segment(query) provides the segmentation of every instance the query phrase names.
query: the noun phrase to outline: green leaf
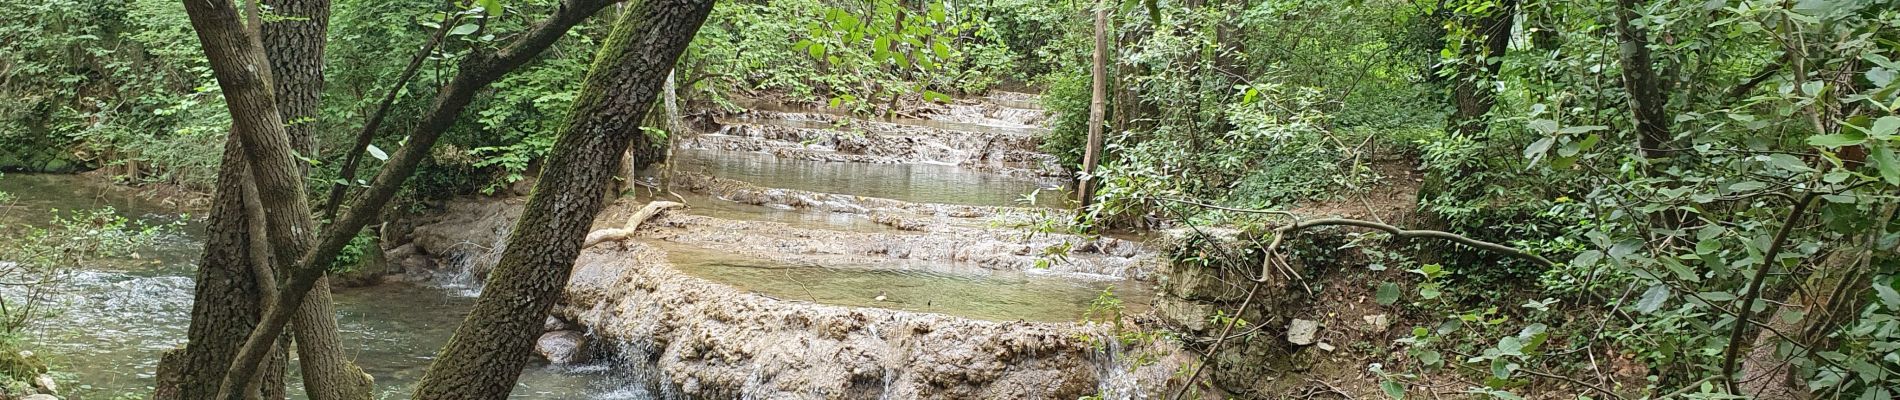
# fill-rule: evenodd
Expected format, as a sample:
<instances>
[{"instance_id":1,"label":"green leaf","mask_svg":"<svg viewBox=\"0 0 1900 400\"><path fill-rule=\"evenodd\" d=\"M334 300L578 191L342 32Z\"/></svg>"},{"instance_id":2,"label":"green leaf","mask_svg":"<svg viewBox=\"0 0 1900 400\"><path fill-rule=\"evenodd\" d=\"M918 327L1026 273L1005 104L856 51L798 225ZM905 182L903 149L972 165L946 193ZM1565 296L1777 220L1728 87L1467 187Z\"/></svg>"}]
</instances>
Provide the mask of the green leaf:
<instances>
[{"instance_id":1,"label":"green leaf","mask_svg":"<svg viewBox=\"0 0 1900 400\"><path fill-rule=\"evenodd\" d=\"M823 59L826 53L824 44L820 43L813 43L807 48L808 54L814 58Z\"/></svg>"},{"instance_id":2,"label":"green leaf","mask_svg":"<svg viewBox=\"0 0 1900 400\"><path fill-rule=\"evenodd\" d=\"M1871 156L1873 163L1884 180L1893 185L1900 185L1900 157L1897 157L1892 146L1883 146L1873 149Z\"/></svg>"},{"instance_id":3,"label":"green leaf","mask_svg":"<svg viewBox=\"0 0 1900 400\"><path fill-rule=\"evenodd\" d=\"M1420 297L1427 300L1439 298L1442 294L1440 287L1437 283L1427 282L1419 285L1418 290Z\"/></svg>"},{"instance_id":4,"label":"green leaf","mask_svg":"<svg viewBox=\"0 0 1900 400\"><path fill-rule=\"evenodd\" d=\"M368 154L373 157L379 160L386 161L388 160L388 156L383 150L372 144L369 144L365 149Z\"/></svg>"},{"instance_id":5,"label":"green leaf","mask_svg":"<svg viewBox=\"0 0 1900 400\"><path fill-rule=\"evenodd\" d=\"M1529 128L1538 133L1544 135L1549 135L1558 132L1559 128L1559 124L1556 121L1547 119L1536 119L1528 122Z\"/></svg>"},{"instance_id":6,"label":"green leaf","mask_svg":"<svg viewBox=\"0 0 1900 400\"><path fill-rule=\"evenodd\" d=\"M1380 387L1386 395L1392 399L1397 400L1404 400L1406 389L1404 385L1396 381L1388 379L1381 382Z\"/></svg>"},{"instance_id":7,"label":"green leaf","mask_svg":"<svg viewBox=\"0 0 1900 400\"><path fill-rule=\"evenodd\" d=\"M1660 309L1663 304L1671 295L1671 290L1665 285L1657 284L1649 287L1640 297L1636 305L1636 310L1641 313L1648 314Z\"/></svg>"},{"instance_id":8,"label":"green leaf","mask_svg":"<svg viewBox=\"0 0 1900 400\"><path fill-rule=\"evenodd\" d=\"M1895 71L1889 69L1875 67L1877 68L1871 68L1864 74L1867 79L1877 87L1888 87L1895 79Z\"/></svg>"},{"instance_id":9,"label":"green leaf","mask_svg":"<svg viewBox=\"0 0 1900 400\"><path fill-rule=\"evenodd\" d=\"M1384 282L1378 286L1375 297L1378 304L1385 305L1391 305L1397 302L1400 296L1400 289L1397 284L1390 282Z\"/></svg>"},{"instance_id":10,"label":"green leaf","mask_svg":"<svg viewBox=\"0 0 1900 400\"><path fill-rule=\"evenodd\" d=\"M1596 125L1588 125L1584 126L1576 126L1564 127L1556 132L1560 134L1575 134L1595 131L1608 129L1608 126Z\"/></svg>"},{"instance_id":11,"label":"green leaf","mask_svg":"<svg viewBox=\"0 0 1900 400\"><path fill-rule=\"evenodd\" d=\"M939 92L928 90L924 90L922 94L925 100L935 102L947 102L953 99L950 96Z\"/></svg>"},{"instance_id":12,"label":"green leaf","mask_svg":"<svg viewBox=\"0 0 1900 400\"><path fill-rule=\"evenodd\" d=\"M947 19L947 15L943 3L939 2L930 4L929 17L930 21L937 23L942 23Z\"/></svg>"},{"instance_id":13,"label":"green leaf","mask_svg":"<svg viewBox=\"0 0 1900 400\"><path fill-rule=\"evenodd\" d=\"M1838 134L1812 136L1808 139L1808 143L1815 146L1828 147L1838 147L1858 145L1866 141L1866 135L1857 131L1845 131Z\"/></svg>"},{"instance_id":14,"label":"green leaf","mask_svg":"<svg viewBox=\"0 0 1900 400\"><path fill-rule=\"evenodd\" d=\"M497 17L501 15L503 11L503 7L501 5L499 0L478 0L478 4L482 7L489 17Z\"/></svg>"},{"instance_id":15,"label":"green leaf","mask_svg":"<svg viewBox=\"0 0 1900 400\"><path fill-rule=\"evenodd\" d=\"M1522 350L1524 346L1522 339L1514 336L1506 336L1499 339L1496 349L1503 355L1519 356L1523 354ZM1501 378L1506 378L1509 376L1498 376Z\"/></svg>"},{"instance_id":16,"label":"green leaf","mask_svg":"<svg viewBox=\"0 0 1900 400\"><path fill-rule=\"evenodd\" d=\"M1900 292L1897 292L1890 284L1884 283L1877 283L1872 286L1884 306L1891 310L1900 310Z\"/></svg>"},{"instance_id":17,"label":"green leaf","mask_svg":"<svg viewBox=\"0 0 1900 400\"><path fill-rule=\"evenodd\" d=\"M460 36L472 33L478 30L478 26L474 24L465 24L454 27L449 33L449 35Z\"/></svg>"},{"instance_id":18,"label":"green leaf","mask_svg":"<svg viewBox=\"0 0 1900 400\"><path fill-rule=\"evenodd\" d=\"M951 52L949 47L940 41L932 42L932 49L938 59L943 60L949 60L951 57Z\"/></svg>"},{"instance_id":19,"label":"green leaf","mask_svg":"<svg viewBox=\"0 0 1900 400\"><path fill-rule=\"evenodd\" d=\"M1893 116L1889 115L1878 119L1873 122L1872 127L1868 132L1869 137L1879 140L1886 140L1892 138L1897 131L1900 131L1900 116Z\"/></svg>"},{"instance_id":20,"label":"green leaf","mask_svg":"<svg viewBox=\"0 0 1900 400\"><path fill-rule=\"evenodd\" d=\"M1494 377L1501 379L1509 379L1512 373L1509 361L1502 359L1493 359L1491 362L1491 371Z\"/></svg>"},{"instance_id":21,"label":"green leaf","mask_svg":"<svg viewBox=\"0 0 1900 400\"><path fill-rule=\"evenodd\" d=\"M1530 144L1523 152L1524 157L1531 159L1534 162L1545 154L1554 143L1555 137L1545 137Z\"/></svg>"}]
</instances>

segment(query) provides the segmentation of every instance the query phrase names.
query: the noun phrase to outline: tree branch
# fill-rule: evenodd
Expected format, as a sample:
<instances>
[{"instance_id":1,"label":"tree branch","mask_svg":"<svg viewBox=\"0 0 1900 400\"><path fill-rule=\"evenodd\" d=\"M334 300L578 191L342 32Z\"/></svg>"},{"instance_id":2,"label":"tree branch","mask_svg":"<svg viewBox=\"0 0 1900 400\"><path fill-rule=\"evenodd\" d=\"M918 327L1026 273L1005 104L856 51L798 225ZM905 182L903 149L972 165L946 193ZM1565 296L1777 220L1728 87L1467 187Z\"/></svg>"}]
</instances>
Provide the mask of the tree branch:
<instances>
[{"instance_id":1,"label":"tree branch","mask_svg":"<svg viewBox=\"0 0 1900 400\"><path fill-rule=\"evenodd\" d=\"M1742 305L1736 311L1738 321L1731 328L1728 344L1724 352L1721 374L1723 385L1732 393L1736 392L1734 378L1737 358L1740 352L1742 340L1747 323L1742 322L1748 320L1755 302L1761 295L1761 288L1771 265L1777 264L1777 258L1793 229L1808 207L1822 192L1816 191L1808 193L1795 203L1783 221L1782 225L1773 238L1769 247L1763 255L1763 260L1752 275L1742 298Z\"/></svg>"},{"instance_id":2,"label":"tree branch","mask_svg":"<svg viewBox=\"0 0 1900 400\"><path fill-rule=\"evenodd\" d=\"M323 208L323 220L334 220L349 182L355 178L358 162L375 137L387 114L392 108L403 88L416 74L423 63L439 44L449 31L461 19L461 14L457 14L455 18L441 25L428 42L414 55L355 138L355 142L342 165L339 174L339 181L333 183L328 191Z\"/></svg>"},{"instance_id":3,"label":"tree branch","mask_svg":"<svg viewBox=\"0 0 1900 400\"><path fill-rule=\"evenodd\" d=\"M1535 262L1545 267L1555 267L1555 263L1543 257L1518 249L1443 231L1427 230L1408 230L1377 222L1339 218L1323 218L1302 221L1276 229L1274 239L1266 249L1269 254L1275 253L1287 235L1298 231L1325 226L1349 226L1367 228L1383 231L1400 238L1430 238L1450 241L1482 250L1514 256Z\"/></svg>"}]
</instances>

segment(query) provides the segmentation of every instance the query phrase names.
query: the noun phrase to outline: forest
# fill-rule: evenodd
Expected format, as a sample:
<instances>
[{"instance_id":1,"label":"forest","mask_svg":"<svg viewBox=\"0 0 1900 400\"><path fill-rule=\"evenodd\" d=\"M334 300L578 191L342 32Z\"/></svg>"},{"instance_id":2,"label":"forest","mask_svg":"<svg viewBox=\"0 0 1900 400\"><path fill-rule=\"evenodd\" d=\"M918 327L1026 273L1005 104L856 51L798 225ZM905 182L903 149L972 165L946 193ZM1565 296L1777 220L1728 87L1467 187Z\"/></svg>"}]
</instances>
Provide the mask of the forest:
<instances>
[{"instance_id":1,"label":"forest","mask_svg":"<svg viewBox=\"0 0 1900 400\"><path fill-rule=\"evenodd\" d=\"M0 6L0 400L119 399L1505 399L1894 399L1900 395L1900 0L35 0Z\"/></svg>"}]
</instances>

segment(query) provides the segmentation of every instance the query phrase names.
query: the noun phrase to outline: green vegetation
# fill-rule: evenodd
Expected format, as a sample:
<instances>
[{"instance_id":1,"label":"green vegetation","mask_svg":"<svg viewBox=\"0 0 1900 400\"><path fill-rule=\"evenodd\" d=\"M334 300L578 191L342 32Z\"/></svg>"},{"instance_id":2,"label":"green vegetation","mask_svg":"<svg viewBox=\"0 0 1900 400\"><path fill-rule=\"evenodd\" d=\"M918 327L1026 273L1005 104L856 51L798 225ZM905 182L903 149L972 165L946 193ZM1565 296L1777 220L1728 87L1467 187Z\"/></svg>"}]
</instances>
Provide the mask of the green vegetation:
<instances>
[{"instance_id":1,"label":"green vegetation","mask_svg":"<svg viewBox=\"0 0 1900 400\"><path fill-rule=\"evenodd\" d=\"M1890 333L1900 307L1895 291L1900 227L1893 218L1900 171L1895 75L1900 11L1883 1L1658 3L1635 1L1550 2L1458 0L1437 2L1209 2L1194 6L1159 1L1158 16L1138 6L1117 9L1117 60L1112 112L1103 203L1090 210L1102 224L1155 213L1196 223L1237 223L1273 237L1294 220L1311 220L1300 206L1317 202L1355 206L1402 176L1380 176L1367 166L1396 159L1424 173L1414 225L1461 234L1563 261L1555 265L1430 239L1397 240L1392 232L1354 233L1377 270L1412 271L1409 275L1376 274L1377 297L1423 324L1400 343L1408 356L1387 360L1379 371L1395 398L1414 384L1459 375L1475 394L1514 399L1536 383L1582 386L1590 397L1725 392L1757 396L1784 387L1828 397L1886 398L1900 377L1900 361L1887 356L1900 342ZM1088 93L1071 79L1055 81L1044 102L1065 114L1050 144L1074 150ZM1610 374L1592 358L1606 354L1641 365L1630 375L1565 381L1554 377ZM1289 210L1290 214L1232 213L1173 200L1186 200L1235 208ZM1326 273L1309 261L1307 276Z\"/></svg>"},{"instance_id":2,"label":"green vegetation","mask_svg":"<svg viewBox=\"0 0 1900 400\"><path fill-rule=\"evenodd\" d=\"M821 106L865 116L890 116L999 89L1036 92L1053 115L1040 147L1073 171L1084 170L1092 128L1103 131L1095 196L1076 222L1048 217L1025 225L1042 231L1227 226L1258 240L1235 272L1259 282L1281 272L1309 290L1363 290L1408 326L1373 370L1386 394L1402 399L1427 382L1451 378L1470 394L1512 399L1554 386L1594 398L1762 396L1785 390L1823 398L1889 398L1900 380L1900 228L1900 5L1890 0L1672 2L1629 0L1128 0L1095 2L1028 0L746 0L718 2L671 73L690 112L733 111L764 103ZM212 191L232 118L184 11L172 0L41 0L0 10L0 168L45 171L97 170L124 183ZM360 188L414 134L441 87L560 7L554 0L452 2L337 0L332 7L319 116L285 123L316 125L318 152L298 157L313 168L303 183L319 194L334 183ZM576 105L579 86L612 28L607 17L582 21L543 53L478 91L402 192L412 208L453 195L501 192L542 168ZM1 279L42 279L74 243L131 243L138 236L66 239L78 227L130 229L99 214L84 214L0 243ZM368 171L343 180L343 155L390 92L390 120L371 132ZM1105 89L1094 89L1095 10L1105 12ZM351 231L338 271L375 249L376 237ZM1094 309L1121 334L1124 317L1121 301L1107 292ZM1202 319L1214 326L1258 325L1245 310L1221 310ZM677 137L654 111L643 121L654 143ZM0 302L11 333L37 312ZM410 80L399 79L411 56L442 33ZM1061 262L1074 250L1067 244L1041 249L1039 267ZM1227 266L1204 253L1176 255L1175 261ZM1361 280L1331 287L1303 279L1340 276Z\"/></svg>"}]
</instances>

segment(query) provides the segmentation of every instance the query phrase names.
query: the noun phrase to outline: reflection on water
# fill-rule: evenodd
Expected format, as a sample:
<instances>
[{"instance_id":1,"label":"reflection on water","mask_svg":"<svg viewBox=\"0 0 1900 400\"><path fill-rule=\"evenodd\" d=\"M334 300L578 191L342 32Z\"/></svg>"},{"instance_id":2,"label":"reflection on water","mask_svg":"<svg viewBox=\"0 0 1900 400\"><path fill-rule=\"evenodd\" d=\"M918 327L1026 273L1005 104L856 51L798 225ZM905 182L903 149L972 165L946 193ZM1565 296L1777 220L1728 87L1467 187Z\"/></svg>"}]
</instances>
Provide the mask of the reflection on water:
<instances>
[{"instance_id":1,"label":"reflection on water","mask_svg":"<svg viewBox=\"0 0 1900 400\"><path fill-rule=\"evenodd\" d=\"M151 248L138 250L141 258L88 263L62 282L53 301L60 306L56 315L44 319L29 335L29 342L38 343L37 352L68 378L61 378L70 399L104 398L121 393L151 393L159 353L183 345L193 294L193 266L203 246L198 228L164 238ZM376 378L379 398L406 398L437 349L446 342L474 301L437 288L393 284L361 289L341 289L335 294L346 352ZM47 210L112 206L122 214L150 223L177 220L176 214L138 199L105 191L74 176L9 174L0 178L0 191L16 196L15 208L0 210L0 225L36 225L50 220ZM526 399L651 399L641 381L625 376L626 368L597 365L568 368L533 365L524 372L512 397ZM293 397L302 398L300 389L292 388ZM14 295L1 289L0 295Z\"/></svg>"},{"instance_id":2,"label":"reflection on water","mask_svg":"<svg viewBox=\"0 0 1900 400\"><path fill-rule=\"evenodd\" d=\"M675 152L679 170L742 181L765 187L884 198L913 202L992 206L1027 206L1026 196L1036 193L1036 206L1059 206L1062 195L1058 187L1046 187L1034 181L943 165L899 164L878 164L780 159L769 154L698 149L682 149Z\"/></svg>"},{"instance_id":3,"label":"reflection on water","mask_svg":"<svg viewBox=\"0 0 1900 400\"><path fill-rule=\"evenodd\" d=\"M1108 289L1135 313L1149 303L1150 292L1136 283L1124 280L1084 280L1073 277L1031 272L992 271L966 265L894 261L879 263L826 262L822 265L756 259L713 250L703 250L668 244L656 244L665 249L675 266L689 275L782 299L850 306L873 307L944 314L995 321L1071 322L1081 320L1089 311L1091 302Z\"/></svg>"}]
</instances>

